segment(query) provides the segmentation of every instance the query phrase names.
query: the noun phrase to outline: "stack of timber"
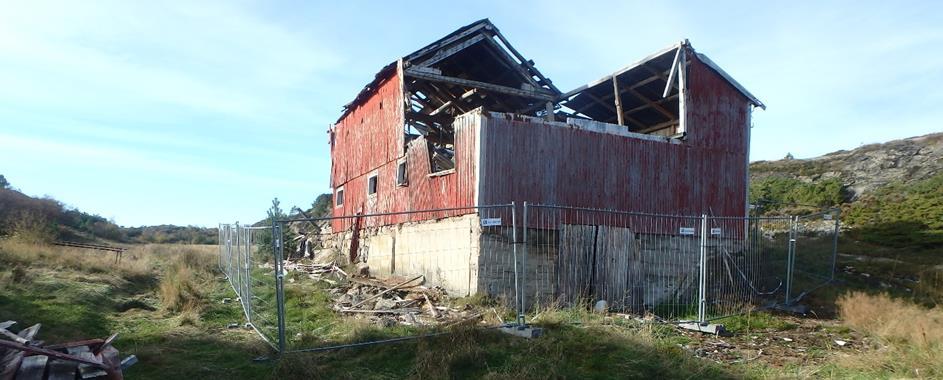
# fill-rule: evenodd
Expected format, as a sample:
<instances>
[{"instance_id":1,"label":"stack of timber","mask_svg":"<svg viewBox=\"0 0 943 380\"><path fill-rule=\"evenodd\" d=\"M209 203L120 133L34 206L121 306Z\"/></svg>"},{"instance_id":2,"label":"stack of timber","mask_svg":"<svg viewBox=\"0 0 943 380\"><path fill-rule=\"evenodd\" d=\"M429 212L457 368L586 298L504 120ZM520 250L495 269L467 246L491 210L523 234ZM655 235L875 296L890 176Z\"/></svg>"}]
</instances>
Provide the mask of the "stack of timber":
<instances>
[{"instance_id":1,"label":"stack of timber","mask_svg":"<svg viewBox=\"0 0 943 380\"><path fill-rule=\"evenodd\" d=\"M113 335L105 339L93 339L53 344L48 344L35 338L42 325L36 324L14 333L10 329L17 323L13 321L0 322L0 380L53 379L73 380L78 379L123 379L123 370L137 362L136 357L132 355L120 360L118 350L111 346L118 334Z\"/></svg>"}]
</instances>

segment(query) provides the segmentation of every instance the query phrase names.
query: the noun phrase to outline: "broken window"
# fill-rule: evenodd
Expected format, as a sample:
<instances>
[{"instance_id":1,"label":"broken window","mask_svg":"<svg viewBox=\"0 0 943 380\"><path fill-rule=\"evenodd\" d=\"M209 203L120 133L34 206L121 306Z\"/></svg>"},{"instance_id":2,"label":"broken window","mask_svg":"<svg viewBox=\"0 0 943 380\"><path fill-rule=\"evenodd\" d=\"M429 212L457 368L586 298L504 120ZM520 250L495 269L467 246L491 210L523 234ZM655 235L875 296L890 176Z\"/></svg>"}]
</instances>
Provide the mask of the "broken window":
<instances>
[{"instance_id":1,"label":"broken window","mask_svg":"<svg viewBox=\"0 0 943 380\"><path fill-rule=\"evenodd\" d=\"M335 195L335 207L339 207L343 205L344 201L344 188L343 186L336 188Z\"/></svg>"},{"instance_id":2,"label":"broken window","mask_svg":"<svg viewBox=\"0 0 943 380\"><path fill-rule=\"evenodd\" d=\"M368 196L372 196L376 194L377 193L378 181L378 175L377 173L373 173L368 177L367 186L367 192Z\"/></svg>"},{"instance_id":3,"label":"broken window","mask_svg":"<svg viewBox=\"0 0 943 380\"><path fill-rule=\"evenodd\" d=\"M408 182L407 177L407 164L405 160L401 160L403 161L398 162L397 166L396 177L396 184L400 186L406 186Z\"/></svg>"}]
</instances>

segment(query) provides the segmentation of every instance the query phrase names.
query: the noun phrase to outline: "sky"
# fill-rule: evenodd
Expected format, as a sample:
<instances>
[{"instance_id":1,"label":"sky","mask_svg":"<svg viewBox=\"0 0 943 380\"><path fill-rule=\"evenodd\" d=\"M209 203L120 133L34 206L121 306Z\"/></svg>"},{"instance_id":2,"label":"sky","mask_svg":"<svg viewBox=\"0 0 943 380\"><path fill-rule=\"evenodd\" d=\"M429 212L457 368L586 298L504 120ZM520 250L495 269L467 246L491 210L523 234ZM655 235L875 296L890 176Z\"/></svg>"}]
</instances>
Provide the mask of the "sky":
<instances>
[{"instance_id":1,"label":"sky","mask_svg":"<svg viewBox=\"0 0 943 380\"><path fill-rule=\"evenodd\" d=\"M449 2L191 1L0 1L0 171L15 187L32 196L52 196L69 206L107 217L124 226L163 224L214 226L220 222L261 220L273 197L279 198L283 207L309 206L319 193L329 192L330 157L326 131L342 109L381 67L477 19L489 17L509 40L563 91L588 83L685 38L769 106L753 113L751 160L779 159L790 153L799 158L943 130L943 2L756 2L690 2L498 1L456 6Z\"/></svg>"}]
</instances>

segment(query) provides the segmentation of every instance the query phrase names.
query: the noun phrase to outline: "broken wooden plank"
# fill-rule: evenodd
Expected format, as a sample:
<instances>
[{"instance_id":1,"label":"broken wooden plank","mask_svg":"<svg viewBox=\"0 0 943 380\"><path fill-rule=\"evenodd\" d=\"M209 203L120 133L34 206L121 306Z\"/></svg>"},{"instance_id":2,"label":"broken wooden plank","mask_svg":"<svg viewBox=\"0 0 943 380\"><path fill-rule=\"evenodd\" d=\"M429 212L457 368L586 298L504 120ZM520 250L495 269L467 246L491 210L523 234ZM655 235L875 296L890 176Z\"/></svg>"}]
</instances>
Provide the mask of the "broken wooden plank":
<instances>
[{"instance_id":1,"label":"broken wooden plank","mask_svg":"<svg viewBox=\"0 0 943 380\"><path fill-rule=\"evenodd\" d=\"M46 366L48 360L48 356L42 355L34 355L23 358L16 375L16 380L41 380L43 379Z\"/></svg>"},{"instance_id":2,"label":"broken wooden plank","mask_svg":"<svg viewBox=\"0 0 943 380\"><path fill-rule=\"evenodd\" d=\"M74 380L78 369L78 363L70 361L57 359L52 359L47 365L49 369L48 372L48 380Z\"/></svg>"},{"instance_id":3,"label":"broken wooden plank","mask_svg":"<svg viewBox=\"0 0 943 380\"><path fill-rule=\"evenodd\" d=\"M53 358L67 360L71 360L91 365L93 366L104 367L104 364L94 359L87 359L71 354L71 351L76 350L80 353L82 348L90 353L92 353L87 346L68 348L69 354L64 353L39 347L30 346L8 341L0 341L0 346L4 346L11 349L26 353L38 355L46 355Z\"/></svg>"},{"instance_id":4,"label":"broken wooden plank","mask_svg":"<svg viewBox=\"0 0 943 380\"><path fill-rule=\"evenodd\" d=\"M78 371L82 379L83 379L108 375L101 367L105 367L103 363L98 362L88 346L79 346L77 347L72 347L67 349L67 352L80 363L78 367Z\"/></svg>"},{"instance_id":5,"label":"broken wooden plank","mask_svg":"<svg viewBox=\"0 0 943 380\"><path fill-rule=\"evenodd\" d=\"M97 349L93 350L93 354L97 355L105 348L110 346L113 341L117 338L119 334L118 333L114 333L109 337L100 345L99 345Z\"/></svg>"},{"instance_id":6,"label":"broken wooden plank","mask_svg":"<svg viewBox=\"0 0 943 380\"><path fill-rule=\"evenodd\" d=\"M409 313L420 312L420 308L404 308L400 309L394 309L372 310L346 309L339 310L342 312L349 313L381 314L405 314Z\"/></svg>"},{"instance_id":7,"label":"broken wooden plank","mask_svg":"<svg viewBox=\"0 0 943 380\"><path fill-rule=\"evenodd\" d=\"M484 82L447 76L419 70L415 68L411 68L404 71L406 75L413 78L456 85L464 87L475 88L499 93L527 98L551 101L556 97L545 91L540 91L526 90Z\"/></svg>"},{"instance_id":8,"label":"broken wooden plank","mask_svg":"<svg viewBox=\"0 0 943 380\"><path fill-rule=\"evenodd\" d=\"M98 338L84 340L69 342L67 342L43 346L43 348L51 350L58 350L65 349L70 347L85 346L89 346L96 347L102 344L105 340Z\"/></svg>"},{"instance_id":9,"label":"broken wooden plank","mask_svg":"<svg viewBox=\"0 0 943 380\"><path fill-rule=\"evenodd\" d=\"M12 379L14 377L24 355L24 351L7 346L8 350L0 362L0 371L0 380ZM35 337L41 326L39 323L21 330L18 336L29 341ZM9 344L9 345L22 346L21 344L4 340L0 340L0 347Z\"/></svg>"},{"instance_id":10,"label":"broken wooden plank","mask_svg":"<svg viewBox=\"0 0 943 380\"><path fill-rule=\"evenodd\" d=\"M433 318L438 318L438 314L434 306L431 301L425 293L422 294L422 295L428 307Z\"/></svg>"},{"instance_id":11,"label":"broken wooden plank","mask_svg":"<svg viewBox=\"0 0 943 380\"><path fill-rule=\"evenodd\" d=\"M424 277L422 274L411 279L402 282L384 291L372 296L365 299L350 307L350 309L353 309L364 304L369 301L379 297L389 292L397 289L409 283Z\"/></svg>"}]
</instances>

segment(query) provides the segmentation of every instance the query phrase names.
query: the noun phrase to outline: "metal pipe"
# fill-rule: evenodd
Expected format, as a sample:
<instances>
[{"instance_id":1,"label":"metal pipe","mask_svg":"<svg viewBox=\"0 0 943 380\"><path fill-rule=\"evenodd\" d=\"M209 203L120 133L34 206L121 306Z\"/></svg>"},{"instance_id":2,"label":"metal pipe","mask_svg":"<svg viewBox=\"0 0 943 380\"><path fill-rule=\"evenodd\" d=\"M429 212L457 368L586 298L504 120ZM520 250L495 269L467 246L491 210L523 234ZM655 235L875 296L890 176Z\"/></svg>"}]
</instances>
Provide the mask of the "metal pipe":
<instances>
[{"instance_id":1,"label":"metal pipe","mask_svg":"<svg viewBox=\"0 0 943 380\"><path fill-rule=\"evenodd\" d=\"M512 247L513 259L514 281L515 300L517 312L517 322L519 325L523 325L523 319L522 315L523 311L521 291L519 279L519 273L517 247L516 215L515 202L511 202L512 229Z\"/></svg>"},{"instance_id":2,"label":"metal pipe","mask_svg":"<svg viewBox=\"0 0 943 380\"><path fill-rule=\"evenodd\" d=\"M708 218L707 214L702 214L701 229L701 238L699 264L700 268L699 275L699 293L698 316L698 321L702 324L706 324L706 305L707 263L707 250Z\"/></svg>"},{"instance_id":3,"label":"metal pipe","mask_svg":"<svg viewBox=\"0 0 943 380\"><path fill-rule=\"evenodd\" d=\"M284 353L286 348L285 313L285 305L283 280L284 274L284 269L282 259L282 243L281 224L273 218L272 226L273 232L273 246L275 263L276 297L277 310L278 348L279 353Z\"/></svg>"},{"instance_id":4,"label":"metal pipe","mask_svg":"<svg viewBox=\"0 0 943 380\"><path fill-rule=\"evenodd\" d=\"M522 222L523 230L523 241L522 264L523 269L522 272L522 280L523 284L521 296L521 310L520 325L526 325L526 291L527 267L526 263L529 252L528 243L527 221L528 215L528 204L525 200L523 204L523 224ZM537 287L535 283L535 290Z\"/></svg>"}]
</instances>

